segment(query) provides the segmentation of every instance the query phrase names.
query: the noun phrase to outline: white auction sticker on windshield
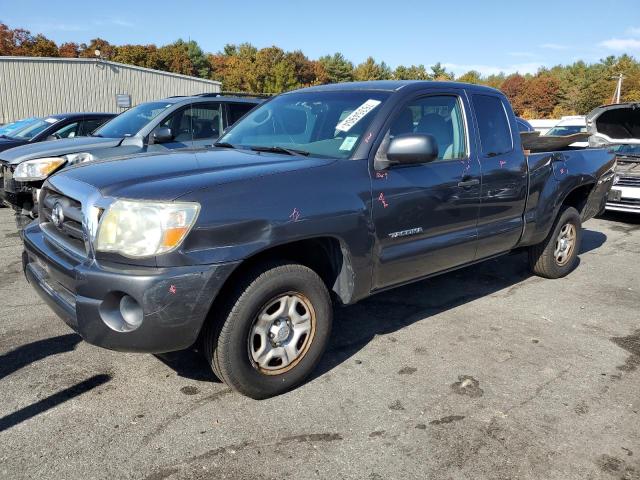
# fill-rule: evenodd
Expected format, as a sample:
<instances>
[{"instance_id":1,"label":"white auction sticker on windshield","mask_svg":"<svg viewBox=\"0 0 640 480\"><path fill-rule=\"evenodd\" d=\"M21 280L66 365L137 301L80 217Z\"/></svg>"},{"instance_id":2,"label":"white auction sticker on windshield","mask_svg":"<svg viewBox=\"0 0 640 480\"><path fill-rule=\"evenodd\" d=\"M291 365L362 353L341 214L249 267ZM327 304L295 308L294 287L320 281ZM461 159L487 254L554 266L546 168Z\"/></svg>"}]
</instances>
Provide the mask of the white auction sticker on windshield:
<instances>
[{"instance_id":1,"label":"white auction sticker on windshield","mask_svg":"<svg viewBox=\"0 0 640 480\"><path fill-rule=\"evenodd\" d=\"M58 119L54 118L49 117L51 118L46 118L44 121L51 124L55 123L59 120Z\"/></svg>"},{"instance_id":2,"label":"white auction sticker on windshield","mask_svg":"<svg viewBox=\"0 0 640 480\"><path fill-rule=\"evenodd\" d=\"M375 108L382 102L378 100L369 99L350 114L334 128L339 131L347 132L365 116Z\"/></svg>"},{"instance_id":3,"label":"white auction sticker on windshield","mask_svg":"<svg viewBox=\"0 0 640 480\"><path fill-rule=\"evenodd\" d=\"M344 151L351 151L353 148L358 139L358 136L347 136L344 140L339 148L339 150Z\"/></svg>"}]
</instances>

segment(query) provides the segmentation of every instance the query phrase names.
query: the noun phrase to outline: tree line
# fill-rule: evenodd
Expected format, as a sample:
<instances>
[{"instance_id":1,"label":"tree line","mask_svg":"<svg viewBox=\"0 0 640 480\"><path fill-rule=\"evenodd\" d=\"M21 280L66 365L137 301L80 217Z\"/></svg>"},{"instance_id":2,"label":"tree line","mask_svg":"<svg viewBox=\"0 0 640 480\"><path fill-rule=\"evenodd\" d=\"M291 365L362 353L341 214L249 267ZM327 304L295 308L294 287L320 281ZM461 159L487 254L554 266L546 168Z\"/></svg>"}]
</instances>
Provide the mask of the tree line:
<instances>
[{"instance_id":1,"label":"tree line","mask_svg":"<svg viewBox=\"0 0 640 480\"><path fill-rule=\"evenodd\" d=\"M440 63L427 67L422 64L392 68L384 62L377 62L372 56L356 66L339 52L311 60L300 50L286 51L276 46L259 49L249 43L228 44L218 53L205 53L196 41L178 40L165 46L131 44L114 45L101 38L92 39L88 44L70 42L58 44L41 34L34 34L24 29L12 29L0 22L0 55L47 57L94 58L94 50L100 50L102 58L117 62L176 73L221 81L225 91L261 93L278 93L301 87L336 82L394 79L459 81L490 86L501 90L508 96L517 114L527 118L557 118L564 115L586 114L598 105L610 103L616 86L615 75L624 74L622 101L640 101L640 63L630 55L610 56L595 63L577 61L572 64L539 69L535 74L497 74L485 76L476 71L470 71L457 77Z\"/></svg>"}]
</instances>

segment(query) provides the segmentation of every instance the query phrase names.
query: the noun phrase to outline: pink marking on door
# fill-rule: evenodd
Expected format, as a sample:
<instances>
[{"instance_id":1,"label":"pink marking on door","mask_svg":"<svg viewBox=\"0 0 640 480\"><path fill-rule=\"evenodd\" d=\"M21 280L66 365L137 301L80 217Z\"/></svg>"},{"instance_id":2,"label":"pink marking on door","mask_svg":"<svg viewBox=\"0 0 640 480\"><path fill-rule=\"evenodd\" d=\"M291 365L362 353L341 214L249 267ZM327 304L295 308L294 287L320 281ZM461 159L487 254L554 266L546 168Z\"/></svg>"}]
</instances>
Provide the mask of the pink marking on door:
<instances>
[{"instance_id":1,"label":"pink marking on door","mask_svg":"<svg viewBox=\"0 0 640 480\"><path fill-rule=\"evenodd\" d=\"M385 196L384 198L384 193L381 192L378 198L378 200L382 203L383 207L383 208L387 208L389 205L386 201Z\"/></svg>"}]
</instances>

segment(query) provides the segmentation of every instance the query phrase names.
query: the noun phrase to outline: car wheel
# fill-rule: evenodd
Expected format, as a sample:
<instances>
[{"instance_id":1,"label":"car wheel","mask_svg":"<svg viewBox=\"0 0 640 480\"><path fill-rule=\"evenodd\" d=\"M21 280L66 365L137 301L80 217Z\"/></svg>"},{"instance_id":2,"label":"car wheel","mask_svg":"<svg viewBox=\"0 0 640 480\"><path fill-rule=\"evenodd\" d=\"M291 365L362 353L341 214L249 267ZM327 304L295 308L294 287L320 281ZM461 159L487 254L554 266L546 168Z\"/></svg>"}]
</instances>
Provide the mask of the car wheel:
<instances>
[{"instance_id":1,"label":"car wheel","mask_svg":"<svg viewBox=\"0 0 640 480\"><path fill-rule=\"evenodd\" d=\"M214 372L222 381L243 394L256 399L268 398L285 392L301 384L315 368L325 349L330 335L332 320L332 307L329 293L322 279L312 270L302 265L287 263L277 263L252 271L241 280L217 318L211 318L203 337L204 352Z\"/></svg>"},{"instance_id":2,"label":"car wheel","mask_svg":"<svg viewBox=\"0 0 640 480\"><path fill-rule=\"evenodd\" d=\"M548 237L540 244L530 247L528 254L531 269L536 275L546 278L554 279L563 277L575 269L578 263L578 253L580 249L582 237L582 231L580 215L574 207L565 207L560 212Z\"/></svg>"}]
</instances>

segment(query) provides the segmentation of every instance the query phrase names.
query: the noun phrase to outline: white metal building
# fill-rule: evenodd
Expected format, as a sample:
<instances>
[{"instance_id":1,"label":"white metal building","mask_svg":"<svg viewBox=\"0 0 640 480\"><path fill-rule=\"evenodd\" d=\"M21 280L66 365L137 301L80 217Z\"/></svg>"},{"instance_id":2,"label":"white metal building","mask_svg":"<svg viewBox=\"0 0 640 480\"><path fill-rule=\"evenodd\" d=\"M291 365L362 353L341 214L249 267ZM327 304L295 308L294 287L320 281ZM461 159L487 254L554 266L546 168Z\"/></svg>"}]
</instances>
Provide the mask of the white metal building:
<instances>
[{"instance_id":1,"label":"white metal building","mask_svg":"<svg viewBox=\"0 0 640 480\"><path fill-rule=\"evenodd\" d=\"M80 58L4 57L0 57L0 124L32 116L44 116L57 113L89 111L98 112L119 112L123 109L117 105L117 95L129 95L133 106L142 102L178 95L189 95L201 93L216 93L222 91L220 82L155 70L98 59Z\"/></svg>"}]
</instances>

